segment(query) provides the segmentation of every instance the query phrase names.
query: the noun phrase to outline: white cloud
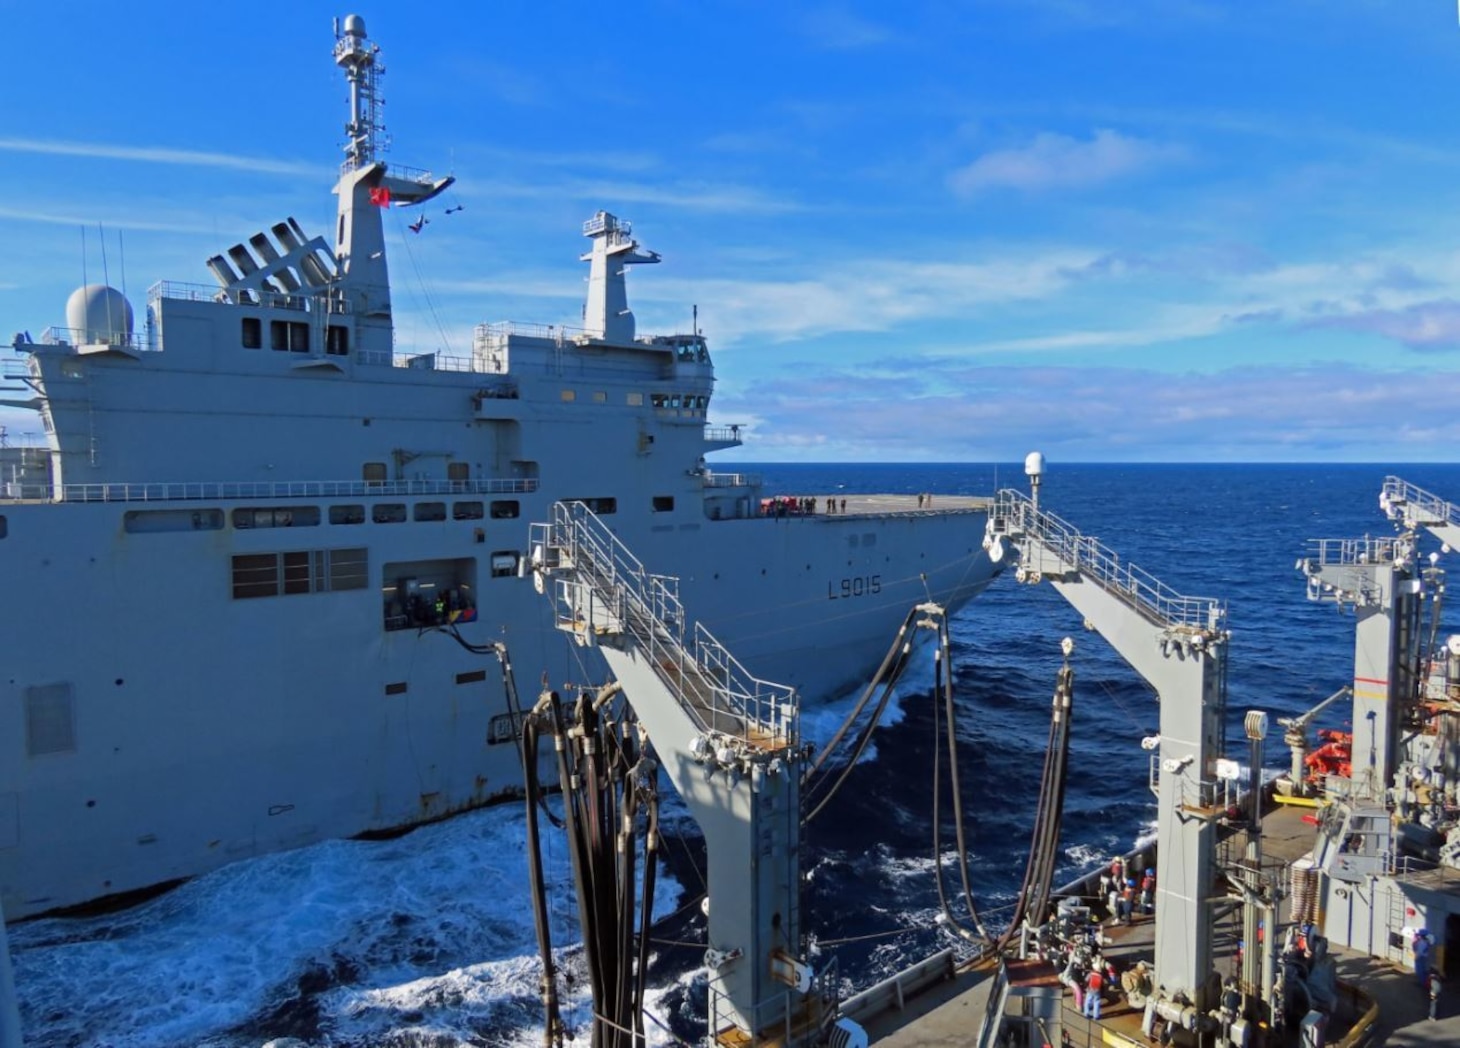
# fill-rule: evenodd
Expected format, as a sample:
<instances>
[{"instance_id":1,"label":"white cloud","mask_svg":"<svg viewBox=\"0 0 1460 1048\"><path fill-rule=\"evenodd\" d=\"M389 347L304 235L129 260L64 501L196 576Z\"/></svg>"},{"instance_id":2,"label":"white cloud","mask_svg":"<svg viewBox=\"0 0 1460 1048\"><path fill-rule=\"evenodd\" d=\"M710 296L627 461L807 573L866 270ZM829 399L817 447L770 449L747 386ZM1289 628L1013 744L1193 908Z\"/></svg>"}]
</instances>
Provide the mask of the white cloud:
<instances>
[{"instance_id":1,"label":"white cloud","mask_svg":"<svg viewBox=\"0 0 1460 1048\"><path fill-rule=\"evenodd\" d=\"M823 7L806 14L802 20L803 29L812 42L823 48L838 50L851 50L877 46L894 39L893 31L884 26L863 18L845 9L830 7Z\"/></svg>"},{"instance_id":2,"label":"white cloud","mask_svg":"<svg viewBox=\"0 0 1460 1048\"><path fill-rule=\"evenodd\" d=\"M949 181L955 191L964 195L973 195L991 189L1012 189L1030 192L1095 185L1180 161L1187 155L1183 147L1126 136L1110 129L1098 129L1088 142L1055 133L1040 133L1026 146L988 152L951 175Z\"/></svg>"},{"instance_id":3,"label":"white cloud","mask_svg":"<svg viewBox=\"0 0 1460 1048\"><path fill-rule=\"evenodd\" d=\"M292 176L329 177L328 170L320 165L241 155L160 147L14 138L0 138L0 151L127 161L172 165L214 167L242 170L259 173Z\"/></svg>"}]
</instances>

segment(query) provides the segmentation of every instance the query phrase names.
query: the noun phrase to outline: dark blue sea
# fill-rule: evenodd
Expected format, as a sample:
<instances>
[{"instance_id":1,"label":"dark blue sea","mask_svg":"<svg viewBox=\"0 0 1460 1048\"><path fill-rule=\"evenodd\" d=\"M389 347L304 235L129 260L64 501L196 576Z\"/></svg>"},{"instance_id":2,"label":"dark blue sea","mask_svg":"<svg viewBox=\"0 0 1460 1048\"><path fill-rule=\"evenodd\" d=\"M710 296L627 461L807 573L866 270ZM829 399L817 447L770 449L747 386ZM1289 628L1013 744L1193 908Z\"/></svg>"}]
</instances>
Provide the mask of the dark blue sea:
<instances>
[{"instance_id":1,"label":"dark blue sea","mask_svg":"<svg viewBox=\"0 0 1460 1048\"><path fill-rule=\"evenodd\" d=\"M341 841L229 867L125 913L79 919L34 921L11 929L28 1045L256 1046L285 1036L320 1045L486 1045L539 1043L535 938L526 905L521 811L514 805L469 815L386 842ZM1458 465L1052 465L1046 473L1041 504L1183 594L1224 599L1230 611L1229 738L1239 739L1241 717L1253 707L1278 717L1303 712L1351 677L1353 619L1330 605L1308 603L1296 564L1312 539L1394 534L1377 506L1381 482L1391 472L1444 497L1460 498ZM1159 724L1154 694L1049 586L1023 586L1006 575L951 623L968 830L978 903L994 924L1013 900L1023 872L1062 637L1076 641L1072 763L1057 884L1149 839L1156 815L1140 740ZM824 965L834 958L847 989L861 988L954 941L936 917L929 772L933 742L931 653L909 667L890 718L845 788L810 829L808 921ZM669 843L653 972L657 1044L691 1031L697 1013L694 971L703 941L696 833L682 810L668 814ZM791 465L733 466L763 474L769 494L901 492L988 495L998 487L1026 488L1020 465ZM567 942L574 928L565 854L560 843L547 855L553 871L555 939ZM811 732L828 734L853 696L806 715ZM1288 757L1274 731L1264 763L1280 770ZM586 999L574 990L570 1022L587 1018ZM943 830L942 852L953 854L951 830ZM1460 631L1460 615L1449 615L1446 631ZM1343 725L1342 709L1319 724Z\"/></svg>"}]
</instances>

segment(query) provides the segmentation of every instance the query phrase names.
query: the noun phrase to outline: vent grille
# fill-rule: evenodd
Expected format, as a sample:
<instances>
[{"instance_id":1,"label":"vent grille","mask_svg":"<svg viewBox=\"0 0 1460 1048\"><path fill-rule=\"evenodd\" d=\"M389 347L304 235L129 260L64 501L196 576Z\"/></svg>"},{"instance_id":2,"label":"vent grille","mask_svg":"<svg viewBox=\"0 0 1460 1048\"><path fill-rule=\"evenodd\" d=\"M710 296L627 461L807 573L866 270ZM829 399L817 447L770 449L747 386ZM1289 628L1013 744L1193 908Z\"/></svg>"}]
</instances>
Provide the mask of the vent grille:
<instances>
[{"instance_id":1,"label":"vent grille","mask_svg":"<svg viewBox=\"0 0 1460 1048\"><path fill-rule=\"evenodd\" d=\"M75 714L72 685L68 682L27 687L25 695L27 750L29 756L76 752Z\"/></svg>"}]
</instances>

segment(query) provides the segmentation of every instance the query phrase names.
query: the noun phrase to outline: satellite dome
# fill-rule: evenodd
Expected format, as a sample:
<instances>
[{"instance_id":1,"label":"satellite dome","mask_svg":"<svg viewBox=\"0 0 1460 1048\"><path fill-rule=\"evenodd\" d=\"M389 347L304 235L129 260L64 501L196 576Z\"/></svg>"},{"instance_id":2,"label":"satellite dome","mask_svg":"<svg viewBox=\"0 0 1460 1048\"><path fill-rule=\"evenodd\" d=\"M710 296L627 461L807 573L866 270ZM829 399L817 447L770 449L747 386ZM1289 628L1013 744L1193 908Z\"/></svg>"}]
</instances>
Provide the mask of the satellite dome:
<instances>
[{"instance_id":1,"label":"satellite dome","mask_svg":"<svg viewBox=\"0 0 1460 1048\"><path fill-rule=\"evenodd\" d=\"M130 341L133 330L133 311L125 296L119 291L107 285L93 284L76 289L69 297L66 308L66 324L79 344L124 344Z\"/></svg>"},{"instance_id":2,"label":"satellite dome","mask_svg":"<svg viewBox=\"0 0 1460 1048\"><path fill-rule=\"evenodd\" d=\"M343 25L345 34L351 36L366 37L366 32L365 25L363 17L356 14L350 14L345 17Z\"/></svg>"}]
</instances>

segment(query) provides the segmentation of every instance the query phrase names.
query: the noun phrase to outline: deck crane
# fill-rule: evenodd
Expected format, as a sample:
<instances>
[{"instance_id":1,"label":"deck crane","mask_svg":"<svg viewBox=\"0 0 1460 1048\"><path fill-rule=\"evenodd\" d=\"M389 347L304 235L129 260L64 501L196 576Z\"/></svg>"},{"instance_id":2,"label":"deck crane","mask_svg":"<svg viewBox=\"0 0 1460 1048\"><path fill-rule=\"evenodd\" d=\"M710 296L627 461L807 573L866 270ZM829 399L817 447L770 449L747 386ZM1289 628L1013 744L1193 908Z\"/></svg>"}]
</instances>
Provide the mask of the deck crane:
<instances>
[{"instance_id":1,"label":"deck crane","mask_svg":"<svg viewBox=\"0 0 1460 1048\"><path fill-rule=\"evenodd\" d=\"M1345 686L1299 716L1288 718L1277 718L1277 724L1284 729L1284 743L1290 747L1291 762L1287 785L1280 777L1277 781L1278 790L1288 796L1307 797L1313 792L1308 783L1307 760L1310 751L1308 729L1316 718L1331 706L1351 696L1353 688Z\"/></svg>"},{"instance_id":2,"label":"deck crane","mask_svg":"<svg viewBox=\"0 0 1460 1048\"><path fill-rule=\"evenodd\" d=\"M753 678L701 625L688 629L675 578L652 575L582 503L556 503L552 522L532 526L532 565L536 584L545 592L551 584L556 624L583 645L598 647L657 753L660 765L699 824L705 838L708 894L709 1033L713 1044L749 1046L772 1043L790 1048L827 1042L834 1034L839 1045L866 1045L865 1031L836 1013L835 991L815 977L803 956L800 905L800 788L808 752L800 737L798 703L793 689Z\"/></svg>"},{"instance_id":3,"label":"deck crane","mask_svg":"<svg viewBox=\"0 0 1460 1048\"><path fill-rule=\"evenodd\" d=\"M1214 860L1216 820L1226 813L1216 767L1223 751L1228 635L1224 603L1215 599L1182 597L1063 520L1039 508L1039 491L1044 469L1043 456L1036 452L1025 459L1032 495L1010 490L1000 491L990 514L986 544L993 555L1007 540L1019 550L1016 578L1027 584L1047 580L1157 692L1160 699L1160 734L1141 743L1152 752L1152 784L1158 799L1158 833L1161 863L1156 895L1155 985L1164 989L1170 1018L1189 1029L1201 1024L1201 1013L1216 1002L1208 984L1212 969L1212 909L1216 865Z\"/></svg>"}]
</instances>

